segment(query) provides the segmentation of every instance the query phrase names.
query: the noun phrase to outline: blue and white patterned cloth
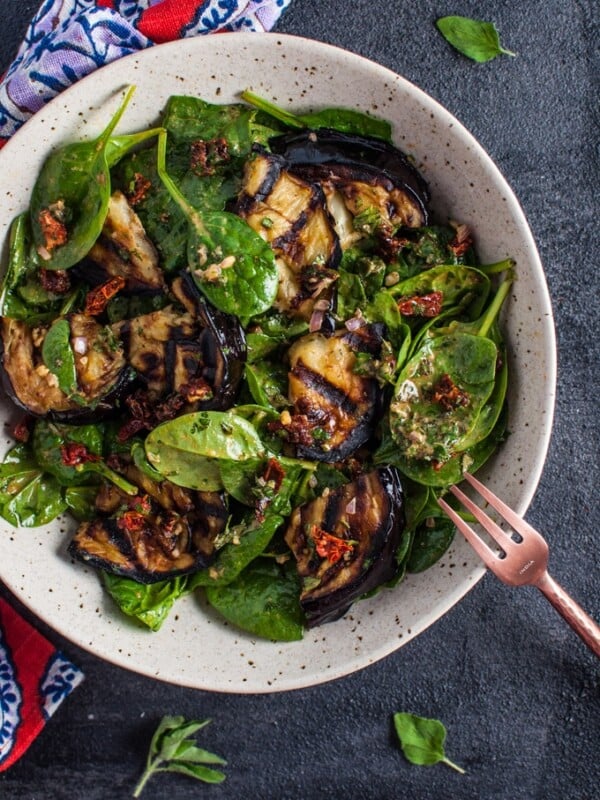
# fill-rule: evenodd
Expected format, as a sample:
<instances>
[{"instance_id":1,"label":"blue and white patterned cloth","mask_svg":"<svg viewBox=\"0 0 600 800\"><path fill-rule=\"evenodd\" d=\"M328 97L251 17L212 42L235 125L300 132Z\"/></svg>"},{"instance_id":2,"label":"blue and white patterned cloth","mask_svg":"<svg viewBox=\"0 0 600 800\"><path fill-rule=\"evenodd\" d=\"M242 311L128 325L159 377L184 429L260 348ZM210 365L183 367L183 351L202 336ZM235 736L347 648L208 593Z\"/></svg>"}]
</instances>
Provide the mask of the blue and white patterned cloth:
<instances>
[{"instance_id":1,"label":"blue and white patterned cloth","mask_svg":"<svg viewBox=\"0 0 600 800\"><path fill-rule=\"evenodd\" d=\"M217 32L250 31L265 31L271 29L291 0L125 0L45 0L31 23L17 55L0 84L0 146L34 113L53 97L85 75L118 58L161 42Z\"/></svg>"}]
</instances>

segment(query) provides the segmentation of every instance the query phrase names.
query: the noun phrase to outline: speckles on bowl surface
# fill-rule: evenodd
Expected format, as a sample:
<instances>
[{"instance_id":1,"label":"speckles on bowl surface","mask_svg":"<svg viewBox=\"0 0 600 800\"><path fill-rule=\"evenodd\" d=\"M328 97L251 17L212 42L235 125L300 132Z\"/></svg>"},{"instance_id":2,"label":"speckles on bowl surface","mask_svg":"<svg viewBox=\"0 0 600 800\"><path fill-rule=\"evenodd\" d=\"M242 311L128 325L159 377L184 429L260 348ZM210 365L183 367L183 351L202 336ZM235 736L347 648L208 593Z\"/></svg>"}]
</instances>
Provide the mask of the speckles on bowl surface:
<instances>
[{"instance_id":1,"label":"speckles on bowl surface","mask_svg":"<svg viewBox=\"0 0 600 800\"><path fill-rule=\"evenodd\" d=\"M535 245L518 201L493 163L461 124L432 99L400 77L363 58L331 46L291 36L239 33L234 36L203 37L157 46L109 65L76 84L25 125L0 152L0 251L5 255L10 218L27 206L32 182L22 176L35 176L47 151L63 142L98 133L117 106L124 86L133 83L138 87L119 129L125 133L153 124L171 93L196 94L211 102L233 102L244 88L304 111L330 105L349 105L390 119L397 143L411 154L430 183L434 212L442 219L454 218L471 225L482 260L492 262L511 256L516 259L518 277L505 319L511 369L510 438L482 473L484 480L522 513L535 491L547 448L552 418L555 374L555 344L550 303ZM289 690L334 679L371 664L409 641L451 608L485 572L465 541L458 539L442 562L423 574L409 576L399 586L356 604L344 619L307 633L303 641L283 645L254 639L223 623L204 601L190 595L178 602L172 616L158 633L150 633L117 613L96 574L66 557L64 547L68 534L63 521L43 530L15 531L5 524L0 525L0 576L19 598L40 617L66 637L110 662L165 681L213 691L266 692ZM0 406L5 419L11 411Z\"/></svg>"}]
</instances>

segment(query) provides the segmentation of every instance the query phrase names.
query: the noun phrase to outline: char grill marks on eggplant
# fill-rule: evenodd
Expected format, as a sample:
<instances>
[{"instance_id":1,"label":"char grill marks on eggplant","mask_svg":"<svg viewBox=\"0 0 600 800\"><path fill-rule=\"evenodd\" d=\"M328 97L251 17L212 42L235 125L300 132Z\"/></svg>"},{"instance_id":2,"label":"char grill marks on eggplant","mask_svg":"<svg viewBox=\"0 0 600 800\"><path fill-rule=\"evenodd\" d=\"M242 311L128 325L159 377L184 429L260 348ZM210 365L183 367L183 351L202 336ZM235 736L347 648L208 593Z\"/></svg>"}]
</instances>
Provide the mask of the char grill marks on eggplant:
<instances>
[{"instance_id":1,"label":"char grill marks on eggplant","mask_svg":"<svg viewBox=\"0 0 600 800\"><path fill-rule=\"evenodd\" d=\"M145 386L151 398L159 398L172 393L182 394L187 402L186 410L225 408L231 405L240 382L245 356L245 339L238 320L215 310L199 298L193 303L188 303L189 310L179 311L173 306L117 323L112 328L124 344L127 360ZM186 306L188 299L181 286L188 285L180 282L175 285L175 292Z\"/></svg>"},{"instance_id":2,"label":"char grill marks on eggplant","mask_svg":"<svg viewBox=\"0 0 600 800\"><path fill-rule=\"evenodd\" d=\"M90 251L85 262L77 268L78 273L87 281L93 285L114 277L123 277L126 282L124 289L127 293L146 293L155 294L165 291L165 283L156 248L147 235L138 216L130 205L122 192L117 191L110 198L107 216L100 236Z\"/></svg>"},{"instance_id":3,"label":"char grill marks on eggplant","mask_svg":"<svg viewBox=\"0 0 600 800\"><path fill-rule=\"evenodd\" d=\"M71 396L61 390L56 375L47 368L42 356L43 343L50 325L30 325L23 321L3 317L0 321L2 344L2 375L5 390L17 404L33 415L63 422L82 423L97 419L110 412L131 379L120 343L109 327L101 325L92 317L82 314L73 314L65 317L70 327L70 344L77 380L77 391Z\"/></svg>"},{"instance_id":4,"label":"char grill marks on eggplant","mask_svg":"<svg viewBox=\"0 0 600 800\"><path fill-rule=\"evenodd\" d=\"M202 371L201 376L212 388L212 396L200 405L201 409L226 410L233 405L242 378L247 352L245 335L239 319L223 312L208 304L201 294L189 273L185 273L174 280L171 288L173 294L186 310L197 317L202 327L199 343L201 354Z\"/></svg>"},{"instance_id":5,"label":"char grill marks on eggplant","mask_svg":"<svg viewBox=\"0 0 600 800\"><path fill-rule=\"evenodd\" d=\"M144 583L151 583L202 569L210 564L215 552L215 539L226 527L227 511L222 495L216 492L197 492L178 487L165 480L159 483L154 482L130 464L123 471L126 478L141 489L139 495L131 497L112 485L102 485L96 500L96 509L99 515L92 520L81 523L68 547L69 553L75 558L94 567Z\"/></svg>"},{"instance_id":6,"label":"char grill marks on eggplant","mask_svg":"<svg viewBox=\"0 0 600 800\"><path fill-rule=\"evenodd\" d=\"M320 333L310 333L298 339L289 350L290 365L288 390L289 400L293 407L291 414L284 412L282 424L285 433L289 415L288 432L301 432L302 436L296 440L296 452L298 457L329 462L342 461L371 438L380 402L380 387L374 378L358 374L357 353L376 358L381 350L383 328L381 324L365 325L354 331L341 330L328 337Z\"/></svg>"},{"instance_id":7,"label":"char grill marks on eggplant","mask_svg":"<svg viewBox=\"0 0 600 800\"><path fill-rule=\"evenodd\" d=\"M242 188L235 210L257 233L269 243L275 253L279 272L279 284L275 308L291 316L309 320L317 302L322 311L333 306L334 283L337 277L336 269L341 256L338 239L326 207L323 193L318 185L309 183L290 173L283 159L260 150L246 163Z\"/></svg>"},{"instance_id":8,"label":"char grill marks on eggplant","mask_svg":"<svg viewBox=\"0 0 600 800\"><path fill-rule=\"evenodd\" d=\"M336 222L336 229L344 250L362 236L360 226L353 227L353 220L365 211L375 212L379 220L379 234L388 237L395 229L420 227L427 224L429 195L427 184L405 155L394 146L376 138L343 133L324 128L316 131L300 131L273 137L269 142L271 149L285 160L290 173L306 181L320 184L326 195L328 208Z\"/></svg>"},{"instance_id":9,"label":"char grill marks on eggplant","mask_svg":"<svg viewBox=\"0 0 600 800\"><path fill-rule=\"evenodd\" d=\"M335 620L344 614L355 600L395 577L398 570L395 555L405 523L402 488L397 471L390 466L369 472L334 490L327 490L318 498L293 510L284 538L296 558L298 572L303 584L300 601L310 627Z\"/></svg>"}]
</instances>

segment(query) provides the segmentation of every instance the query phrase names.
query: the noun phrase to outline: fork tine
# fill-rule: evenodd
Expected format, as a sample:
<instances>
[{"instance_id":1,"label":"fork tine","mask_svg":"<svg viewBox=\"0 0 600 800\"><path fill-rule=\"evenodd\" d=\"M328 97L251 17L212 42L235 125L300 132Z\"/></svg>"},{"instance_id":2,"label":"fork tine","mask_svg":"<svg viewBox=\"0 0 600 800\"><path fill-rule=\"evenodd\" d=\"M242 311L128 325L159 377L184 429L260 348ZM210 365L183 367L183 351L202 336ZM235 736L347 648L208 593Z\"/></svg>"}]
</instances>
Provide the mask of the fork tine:
<instances>
[{"instance_id":1,"label":"fork tine","mask_svg":"<svg viewBox=\"0 0 600 800\"><path fill-rule=\"evenodd\" d=\"M451 508L445 500L438 498L437 501L439 505L454 523L486 565L491 568L496 555L488 546L457 513L454 509Z\"/></svg>"},{"instance_id":2,"label":"fork tine","mask_svg":"<svg viewBox=\"0 0 600 800\"><path fill-rule=\"evenodd\" d=\"M476 503L467 496L456 486L450 486L450 490L466 509L472 513L481 525L506 553L518 546L505 531L500 528Z\"/></svg>"},{"instance_id":3,"label":"fork tine","mask_svg":"<svg viewBox=\"0 0 600 800\"><path fill-rule=\"evenodd\" d=\"M509 507L477 479L470 474L466 472L462 475L466 481L503 517L514 530L523 535L529 535L538 537L539 533L533 528L520 516Z\"/></svg>"}]
</instances>

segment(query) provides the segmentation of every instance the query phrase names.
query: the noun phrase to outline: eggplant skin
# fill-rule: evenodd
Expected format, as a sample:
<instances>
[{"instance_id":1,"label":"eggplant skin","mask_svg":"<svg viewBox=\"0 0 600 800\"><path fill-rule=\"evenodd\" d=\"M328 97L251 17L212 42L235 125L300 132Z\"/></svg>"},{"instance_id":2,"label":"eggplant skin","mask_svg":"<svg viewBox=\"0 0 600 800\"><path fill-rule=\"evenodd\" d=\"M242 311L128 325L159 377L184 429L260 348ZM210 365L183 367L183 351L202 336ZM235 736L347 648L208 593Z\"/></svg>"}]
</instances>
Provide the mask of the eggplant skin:
<instances>
[{"instance_id":1,"label":"eggplant skin","mask_svg":"<svg viewBox=\"0 0 600 800\"><path fill-rule=\"evenodd\" d=\"M112 413L131 383L132 375L126 364L122 349L108 328L100 325L91 317L79 313L67 316L71 330L71 338L80 393L79 402L69 397L59 388L57 379L43 363L42 348L47 326L31 326L24 322L6 317L0 318L0 336L2 345L0 370L4 389L14 402L34 416L46 418L56 422L82 424L98 420Z\"/></svg>"},{"instance_id":2,"label":"eggplant skin","mask_svg":"<svg viewBox=\"0 0 600 800\"><path fill-rule=\"evenodd\" d=\"M93 285L103 282L112 277L119 276L126 280L125 291L131 293L159 294L166 290L163 273L160 267L158 252L146 233L138 216L130 205L122 192L116 191L110 198L107 216L100 236L90 251L84 263L77 268L78 274Z\"/></svg>"},{"instance_id":3,"label":"eggplant skin","mask_svg":"<svg viewBox=\"0 0 600 800\"><path fill-rule=\"evenodd\" d=\"M403 489L398 472L392 467L382 467L360 476L353 481L333 490L326 491L318 498L294 510L284 536L296 559L298 573L303 583L300 600L309 628L338 619L347 611L355 600L395 577L399 569L395 556L405 524ZM319 541L326 534L348 543L346 552L337 561L317 551Z\"/></svg>"},{"instance_id":4,"label":"eggplant skin","mask_svg":"<svg viewBox=\"0 0 600 800\"><path fill-rule=\"evenodd\" d=\"M147 584L194 572L209 566L215 555L214 539L225 529L228 514L222 495L216 492L195 492L178 487L166 481L157 484L131 465L123 471L129 481L139 486L141 494L133 499L114 486L106 484L102 486L95 502L99 515L92 520L81 523L68 547L69 554L76 559L91 566Z\"/></svg>"},{"instance_id":5,"label":"eggplant skin","mask_svg":"<svg viewBox=\"0 0 600 800\"><path fill-rule=\"evenodd\" d=\"M319 130L295 132L274 137L269 140L270 148L287 162L289 172L305 181L322 184L328 199L328 208L333 209L336 195L342 199L353 217L369 208L376 208L383 219L392 225L409 228L425 226L428 220L429 190L427 184L402 151L387 142L371 137L344 133L323 127Z\"/></svg>"},{"instance_id":6,"label":"eggplant skin","mask_svg":"<svg viewBox=\"0 0 600 800\"><path fill-rule=\"evenodd\" d=\"M340 330L329 336L319 333L308 334L298 339L289 350L290 368L288 376L288 398L293 407L291 415L291 429L304 428L305 437L296 444L296 455L301 458L329 462L342 461L370 439L381 403L381 390L376 379L357 374L357 352L378 357L383 339L383 326L379 324L361 326L357 331Z\"/></svg>"},{"instance_id":7,"label":"eggplant skin","mask_svg":"<svg viewBox=\"0 0 600 800\"><path fill-rule=\"evenodd\" d=\"M306 130L287 133L271 138L269 144L271 150L284 158L292 172L302 172L303 167L319 166L334 171L338 165L361 165L388 175L398 184L405 184L425 207L430 199L429 187L419 172L401 150L383 140L372 137L345 133L332 129L322 128L315 131Z\"/></svg>"},{"instance_id":8,"label":"eggplant skin","mask_svg":"<svg viewBox=\"0 0 600 800\"><path fill-rule=\"evenodd\" d=\"M197 406L198 410L226 410L232 406L236 398L243 375L247 354L247 345L244 331L238 318L220 311L206 301L200 293L189 273L184 273L172 283L172 292L185 309L196 316L203 328L198 341L202 356L202 377L212 388L212 397Z\"/></svg>"}]
</instances>

